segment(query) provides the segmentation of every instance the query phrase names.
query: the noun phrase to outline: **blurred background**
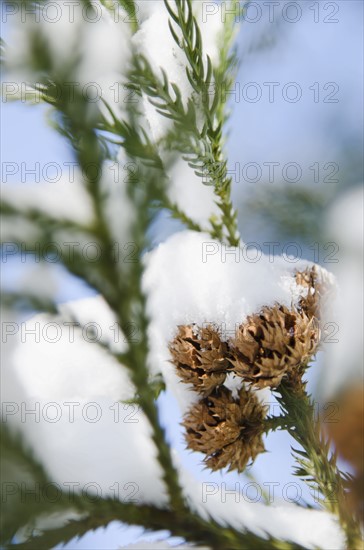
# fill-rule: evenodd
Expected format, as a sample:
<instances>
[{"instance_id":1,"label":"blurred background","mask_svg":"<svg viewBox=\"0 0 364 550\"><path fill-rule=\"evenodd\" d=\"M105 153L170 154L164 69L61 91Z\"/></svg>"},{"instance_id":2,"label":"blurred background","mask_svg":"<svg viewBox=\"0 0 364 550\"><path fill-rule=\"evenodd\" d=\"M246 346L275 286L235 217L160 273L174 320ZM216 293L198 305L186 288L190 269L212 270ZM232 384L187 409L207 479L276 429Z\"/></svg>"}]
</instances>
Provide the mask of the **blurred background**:
<instances>
[{"instance_id":1,"label":"blurred background","mask_svg":"<svg viewBox=\"0 0 364 550\"><path fill-rule=\"evenodd\" d=\"M299 254L304 258L317 262L344 279L347 287L351 286L350 274L360 272L362 233L362 224L352 217L351 208L363 196L355 193L363 184L363 3L358 0L339 0L332 2L306 0L297 2L250 2L237 39L238 55L240 63L236 85L233 90L227 90L231 112L226 145L230 174L233 179L233 201L239 213L239 226L244 242L260 246L263 252ZM47 107L41 105L29 106L19 102L1 104L3 125L6 130L1 149L2 163L24 163L28 168L38 163L42 166L51 162L62 164L73 159L71 153L63 139L47 125ZM294 488L284 494L284 487L289 483L298 483L298 479L291 475L290 440L285 434L275 433L270 436L266 445L268 452L259 456L249 473L262 485L266 480L280 483L276 491L277 502L287 496L296 499ZM135 541L142 529L113 524L105 531L98 531L70 544L65 548L117 548ZM181 429L169 430L169 438L194 476L201 480L224 481L232 489L242 478L234 474L208 474L200 468L200 456L185 452ZM62 302L90 295L92 291L57 267L55 281L58 302ZM15 257L2 266L2 285L8 289L16 289L21 281L28 278L31 267ZM315 368L309 371L309 388L320 401L323 395L318 387L318 378L326 379L325 363L321 351L317 356ZM154 242L162 240L165 235L181 229L181 225L162 214L155 227ZM160 398L162 418L167 418L170 426L180 420L177 405L166 395ZM315 503L307 488L302 486L301 499L311 504ZM7 183L19 184L19 173L7 177ZM35 182L35 177L28 173L25 180L30 185ZM346 200L351 191L358 198L351 202ZM333 396L337 388L334 383L331 390ZM6 29L3 24L2 35L6 38ZM329 349L332 358L336 353ZM359 369L359 359L354 369Z\"/></svg>"}]
</instances>

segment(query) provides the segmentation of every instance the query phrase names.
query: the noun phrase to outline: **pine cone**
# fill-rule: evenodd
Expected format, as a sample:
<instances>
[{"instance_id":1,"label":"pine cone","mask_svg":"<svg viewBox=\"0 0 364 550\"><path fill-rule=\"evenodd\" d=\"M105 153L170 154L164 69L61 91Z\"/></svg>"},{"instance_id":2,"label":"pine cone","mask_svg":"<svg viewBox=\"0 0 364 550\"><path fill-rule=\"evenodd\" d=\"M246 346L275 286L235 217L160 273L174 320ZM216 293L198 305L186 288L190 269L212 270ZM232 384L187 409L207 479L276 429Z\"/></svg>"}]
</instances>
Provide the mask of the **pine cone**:
<instances>
[{"instance_id":1,"label":"pine cone","mask_svg":"<svg viewBox=\"0 0 364 550\"><path fill-rule=\"evenodd\" d=\"M183 424L186 429L187 448L207 454L204 461L209 468L214 471L228 466L229 471L234 470L243 471L250 459L254 460L259 453L265 451L262 439L264 418L266 413L265 409L261 404L252 390L240 389L238 398L234 399L230 390L225 387L221 387L195 405L185 417Z\"/></svg>"},{"instance_id":2,"label":"pine cone","mask_svg":"<svg viewBox=\"0 0 364 550\"><path fill-rule=\"evenodd\" d=\"M312 268L308 268L302 272L296 272L295 277L297 284L306 288L308 288L307 295L300 298L299 303L299 307L310 317L319 317L320 288L318 281L317 271L314 265Z\"/></svg>"},{"instance_id":3,"label":"pine cone","mask_svg":"<svg viewBox=\"0 0 364 550\"><path fill-rule=\"evenodd\" d=\"M305 312L309 318L316 317L319 321L321 318L320 310L324 307L326 302L330 300L334 291L334 285L329 280L328 274L323 270L318 270L316 266L311 267L301 272L297 271L295 274L296 283L308 289L307 295L300 298L299 303L299 309Z\"/></svg>"},{"instance_id":4,"label":"pine cone","mask_svg":"<svg viewBox=\"0 0 364 550\"><path fill-rule=\"evenodd\" d=\"M236 374L260 388L268 386L275 387L279 385L283 376L292 372L300 365L307 362L311 355L315 353L319 339L319 331L315 317L309 318L304 310L300 312L276 305L276 306L263 308L260 314L255 314L248 317L247 321L240 326L235 337L230 343L230 361Z\"/></svg>"},{"instance_id":5,"label":"pine cone","mask_svg":"<svg viewBox=\"0 0 364 550\"><path fill-rule=\"evenodd\" d=\"M201 328L194 325L183 325L178 327L178 334L171 343L169 347L173 362L177 369L177 373L181 378L183 382L193 384L194 388L204 395L208 395L218 386L222 384L225 380L227 372L230 366L227 358L228 346L226 342L222 342L218 332L214 327L210 326Z\"/></svg>"}]
</instances>

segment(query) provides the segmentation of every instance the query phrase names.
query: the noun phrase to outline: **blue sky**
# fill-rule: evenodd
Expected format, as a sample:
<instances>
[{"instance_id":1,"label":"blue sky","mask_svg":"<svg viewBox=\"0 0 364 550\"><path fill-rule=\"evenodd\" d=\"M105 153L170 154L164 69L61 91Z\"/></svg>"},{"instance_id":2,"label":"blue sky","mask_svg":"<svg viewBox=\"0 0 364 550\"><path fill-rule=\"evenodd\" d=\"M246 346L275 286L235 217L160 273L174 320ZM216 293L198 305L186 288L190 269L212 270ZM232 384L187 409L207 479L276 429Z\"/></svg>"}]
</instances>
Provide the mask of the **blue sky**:
<instances>
[{"instance_id":1,"label":"blue sky","mask_svg":"<svg viewBox=\"0 0 364 550\"><path fill-rule=\"evenodd\" d=\"M344 143L359 143L362 138L362 81L363 4L358 1L320 2L319 22L314 22L315 10L307 11L307 4L313 5L318 3L302 2L305 14L301 22L290 24L284 21L279 28L261 23L243 25L238 39L242 62L238 78L241 87L250 82L258 83L262 91L268 91L263 82L277 82L277 98L271 104L266 96L256 103L241 100L232 102L233 114L229 123L230 135L227 147L232 167L237 162L244 164L248 162L298 162L306 169L315 162L339 161ZM47 125L46 116L47 108L40 106L30 106L19 103L2 103L2 170L6 163L25 163L28 169L38 163L43 166L52 161L62 166L72 159L72 154L64 140ZM290 441L285 434L276 433L269 438L269 452L259 457L252 471L259 482L276 481L280 483L277 493L281 496L283 484L297 480L290 474ZM112 524L106 531L98 531L66 546L70 549L114 548L132 542L142 530ZM89 295L91 291L81 283L59 269L57 299L61 302ZM5 286L14 288L21 277L23 265L16 258L3 267L2 281ZM318 90L327 96L331 89L323 87L333 81L338 86L340 102L336 103L314 102L311 86L319 82ZM288 82L298 82L304 94L302 101L292 103L279 96ZM170 398L161 398L162 419L174 417L178 424L178 410ZM237 202L243 202L252 188L238 181L234 186L234 196ZM206 479L208 474L202 474L196 457L186 453L186 463L199 479ZM182 452L183 444L180 431L169 435L175 446ZM330 23L330 11L326 4L338 5L337 23ZM269 239L270 229L268 225L261 229L260 240ZM240 477L230 473L225 480L233 485ZM319 360L310 382L312 389L319 367ZM256 239L256 235L247 228L246 239ZM16 185L20 172L9 181ZM221 481L220 473L208 478ZM161 233L167 231L166 226L160 226ZM32 178L27 175L27 181L31 186ZM309 495L306 489L303 494L309 500Z\"/></svg>"}]
</instances>

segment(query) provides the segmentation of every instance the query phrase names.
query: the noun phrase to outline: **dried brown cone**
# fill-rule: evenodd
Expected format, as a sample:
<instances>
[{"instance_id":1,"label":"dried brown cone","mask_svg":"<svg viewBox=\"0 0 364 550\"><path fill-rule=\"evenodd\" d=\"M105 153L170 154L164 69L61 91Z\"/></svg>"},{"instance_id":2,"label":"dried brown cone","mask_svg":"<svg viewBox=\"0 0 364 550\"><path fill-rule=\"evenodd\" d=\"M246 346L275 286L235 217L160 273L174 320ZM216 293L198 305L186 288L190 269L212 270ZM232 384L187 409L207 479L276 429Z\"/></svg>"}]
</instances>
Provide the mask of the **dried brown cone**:
<instances>
[{"instance_id":1,"label":"dried brown cone","mask_svg":"<svg viewBox=\"0 0 364 550\"><path fill-rule=\"evenodd\" d=\"M316 317L319 321L321 318L320 311L327 299L329 299L333 285L329 283L328 278L321 269L320 271L315 265L301 272L297 271L295 274L296 283L301 286L308 289L306 295L301 297L299 301L299 308L305 312L309 318Z\"/></svg>"},{"instance_id":2,"label":"dried brown cone","mask_svg":"<svg viewBox=\"0 0 364 550\"><path fill-rule=\"evenodd\" d=\"M285 374L293 374L302 365L306 364L317 348L319 340L320 331L315 317L309 318L304 311L290 310L284 306L277 305L272 307L266 307L258 314L251 315L239 328L234 338L230 343L230 361L236 374L260 388L267 387L277 387Z\"/></svg>"},{"instance_id":3,"label":"dried brown cone","mask_svg":"<svg viewBox=\"0 0 364 550\"><path fill-rule=\"evenodd\" d=\"M262 435L264 431L264 418L266 414L266 410L260 402L253 391L242 388L235 400L230 390L223 386L207 397L199 401L186 416L183 423L186 430L186 437L187 447L192 450L201 452L206 455L204 462L213 471L228 467L229 471L234 470L243 471L250 460L254 460L258 454L265 450L262 439Z\"/></svg>"},{"instance_id":4,"label":"dried brown cone","mask_svg":"<svg viewBox=\"0 0 364 550\"><path fill-rule=\"evenodd\" d=\"M226 342L222 342L218 331L212 326L202 327L198 327L194 325L183 325L178 327L178 332L176 336L169 346L173 364L176 366L177 373L183 382L192 384L195 389L204 395L209 395L216 387L221 385L225 380L227 372L230 367L227 357L228 355L228 346Z\"/></svg>"},{"instance_id":5,"label":"dried brown cone","mask_svg":"<svg viewBox=\"0 0 364 550\"><path fill-rule=\"evenodd\" d=\"M317 279L317 271L314 265L312 268L308 268L301 272L296 272L295 277L297 284L307 289L307 295L301 297L299 301L299 307L310 317L319 317L320 293L319 285Z\"/></svg>"}]
</instances>

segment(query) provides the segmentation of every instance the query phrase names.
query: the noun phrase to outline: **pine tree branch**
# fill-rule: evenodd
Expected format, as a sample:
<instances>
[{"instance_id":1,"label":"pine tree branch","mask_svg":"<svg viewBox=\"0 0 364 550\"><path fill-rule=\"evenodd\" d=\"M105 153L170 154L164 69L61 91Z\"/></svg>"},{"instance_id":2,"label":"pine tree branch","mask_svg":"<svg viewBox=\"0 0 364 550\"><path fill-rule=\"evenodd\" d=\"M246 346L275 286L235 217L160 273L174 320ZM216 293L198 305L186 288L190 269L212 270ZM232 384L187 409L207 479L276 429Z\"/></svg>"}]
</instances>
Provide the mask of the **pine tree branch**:
<instances>
[{"instance_id":1,"label":"pine tree branch","mask_svg":"<svg viewBox=\"0 0 364 550\"><path fill-rule=\"evenodd\" d=\"M289 379L283 380L276 390L276 396L284 415L288 416L290 424L286 428L288 432L300 446L303 450L292 448L293 455L298 465L295 474L308 484L311 489L315 491L318 500L324 508L338 517L341 526L346 534L348 548L359 548L362 543L360 528L356 520L350 513L346 504L345 480L344 476L337 466L336 461L336 454L330 450L330 440L322 433L313 403L306 392L304 383L292 383Z\"/></svg>"},{"instance_id":2,"label":"pine tree branch","mask_svg":"<svg viewBox=\"0 0 364 550\"><path fill-rule=\"evenodd\" d=\"M7 424L9 416L14 410L16 403L8 403L4 402L2 418L0 425L1 484L0 543L2 548L10 544L14 537L21 527L28 526L36 523L38 517L49 512L50 504L52 498L52 513L70 511L71 505L67 495L56 490L56 497L53 501L52 486L43 468L36 460L21 440L19 435L11 434Z\"/></svg>"},{"instance_id":3,"label":"pine tree branch","mask_svg":"<svg viewBox=\"0 0 364 550\"><path fill-rule=\"evenodd\" d=\"M231 180L227 174L227 162L224 158L222 150L222 127L224 120L222 105L226 96L221 88L215 87L214 94L209 93L214 72L211 61L203 52L201 34L197 23L193 15L191 2L176 0L176 11L165 1L166 7L174 23L170 23L170 30L178 46L182 48L188 61L187 76L194 90L194 96L188 100L185 108L180 89L173 83L169 84L168 75L162 70L162 80L155 75L148 61L140 55L131 74L131 87L138 93L144 92L160 114L173 120L175 128L163 141L170 147L179 150L198 176L204 178L204 183L212 186L218 199L217 203L221 211L221 224L215 223L212 235L221 240L225 239L223 228L227 233L226 237L230 245L239 246L236 213L233 209L230 198ZM173 24L178 25L182 35L182 40L173 28ZM204 117L202 128L199 121L201 111ZM225 73L230 69L224 66ZM220 120L216 117L219 112Z\"/></svg>"},{"instance_id":4,"label":"pine tree branch","mask_svg":"<svg viewBox=\"0 0 364 550\"><path fill-rule=\"evenodd\" d=\"M136 387L139 401L152 427L153 437L157 450L158 459L162 467L171 503L176 510L183 508L184 503L177 473L173 464L169 447L166 441L164 429L160 426L154 396L149 387L149 372L146 365L148 351L147 336L148 321L145 312L145 297L141 289L142 269L141 257L136 263L131 263L127 274L120 271L112 254L113 242L104 208L104 197L100 182L101 167L105 157L105 153L100 146L96 128L100 121L100 115L90 117L88 101L77 90L71 102L67 100L67 94L59 93L59 99L53 101L59 116L58 127L62 134L69 140L81 169L88 175L87 167L91 164L96 165L96 178L85 178L85 187L92 201L95 221L93 233L98 239L103 251L103 258L92 268L76 253L72 259L66 258L64 263L70 272L81 277L93 287L99 290L116 315L118 323L122 326L131 321L135 321L142 335L141 340L138 344L130 342L128 351L123 358L123 364L129 371L133 382ZM152 219L150 203L163 197L163 184L156 169L154 174L149 167L140 179L138 186L129 185L129 195L139 215L131 233L134 241L140 253L146 248L146 234ZM136 113L130 108L130 121L124 124L120 122L119 126L124 135L123 145L130 159L134 158L135 149L139 149L140 157L150 160L152 152L148 140L142 140L138 132L139 126ZM56 88L63 90L65 83L55 80ZM43 69L49 73L49 59ZM44 95L47 101L52 101L45 91ZM53 233L48 224L47 231Z\"/></svg>"},{"instance_id":5,"label":"pine tree branch","mask_svg":"<svg viewBox=\"0 0 364 550\"><path fill-rule=\"evenodd\" d=\"M118 120L110 107L106 101L103 101L112 119L112 124L104 118L98 127L102 130L120 137L122 141L117 142L137 158L143 162L160 171L160 178L163 179L166 191L168 186L168 178L164 164L159 154L157 146L150 140L147 134L143 131L142 141L138 135L133 134L133 129L123 121ZM174 219L181 221L188 229L200 232L204 231L199 224L193 220L174 203L168 197L167 192L160 195L158 202L158 207L169 211ZM106 138L109 142L111 138ZM134 141L133 147L131 145Z\"/></svg>"},{"instance_id":6,"label":"pine tree branch","mask_svg":"<svg viewBox=\"0 0 364 550\"><path fill-rule=\"evenodd\" d=\"M50 314L57 314L58 312L57 305L53 301L43 297L43 296L34 295L20 292L2 292L1 294L2 306L10 309L33 310L37 311L46 312Z\"/></svg>"},{"instance_id":7,"label":"pine tree branch","mask_svg":"<svg viewBox=\"0 0 364 550\"><path fill-rule=\"evenodd\" d=\"M204 179L204 184L213 186L215 194L219 199L217 203L222 213L221 217L222 221L221 230L217 230L218 224L213 228L215 237L224 241L223 226L227 229L229 245L238 246L236 214L232 208L228 195L230 188L231 180L226 177L227 171L226 161L217 160L212 144L205 127L201 131L198 126L198 112L193 101L189 100L185 109L181 95L176 85L172 84L174 96L171 95L167 74L162 70L163 81L158 79L154 74L147 60L141 56L137 59L135 68L130 76L134 89L138 93L142 92L149 96L149 101L156 107L158 112L164 116L173 120L176 128L165 139L163 143L172 149L180 151L184 158L199 177Z\"/></svg>"},{"instance_id":8,"label":"pine tree branch","mask_svg":"<svg viewBox=\"0 0 364 550\"><path fill-rule=\"evenodd\" d=\"M65 218L56 218L47 214L47 212L34 207L24 207L20 206L16 207L5 200L0 200L0 212L2 216L15 217L19 217L34 224L39 227L49 228L50 231L54 231L59 230L68 232L85 234L89 236L93 235L93 229L92 225L87 225ZM16 220L12 220L14 224Z\"/></svg>"},{"instance_id":9,"label":"pine tree branch","mask_svg":"<svg viewBox=\"0 0 364 550\"><path fill-rule=\"evenodd\" d=\"M195 224L166 199L166 177L156 147L140 127L138 113L130 107L128 121L117 120L113 115L113 133L119 136L127 157L131 160L142 160L137 184L127 185L128 196L138 215L129 231L139 251L138 261L125 267L117 265L112 253L113 240L104 195L99 176L86 179L85 187L92 201L95 223L90 227L70 225L64 220L57 221L35 209L25 214L38 228L44 223L45 229L41 231L42 239L54 238L57 243L57 230L80 231L93 236L102 248L103 254L96 266L90 266L79 253L63 261L67 269L101 292L114 313L120 326L132 321L138 326L141 336L138 342L129 341L125 354L112 354L123 368L127 368L137 392L136 397L149 421L169 498L169 508L164 510L151 506L138 506L110 500L87 501L81 497L75 497L72 503L79 512L88 514L88 518L70 522L64 527L51 530L17 546L21 548L48 548L116 520L139 525L155 530L169 528L172 534L182 536L188 541L207 544L214 549L302 548L298 545L270 538L264 539L250 532L240 533L229 525L220 525L210 517L205 521L190 509L184 497L163 428L159 422L154 389L150 385L147 363L149 345L147 330L149 321L146 311L146 298L142 289L143 270L141 256L148 246L147 233L156 213L150 205L165 205L187 224ZM174 121L174 132L168 136L169 144L181 152L198 176L206 179L206 183L213 186L221 212L220 219L211 219L212 235L221 240L226 238L231 245L237 246L239 242L236 218L230 199L231 184L223 151L222 127L226 119L225 107L226 99L222 85L234 63L227 47L221 52L220 65L216 70L203 51L200 29L194 17L190 0L176 0L174 10L166 1L166 8L171 16L170 29L177 44L184 52L188 63L187 76L194 91L186 106L177 85L169 83L167 74L162 71L162 78L157 78L146 60L142 58L136 59L132 82L138 91L147 95L160 113ZM35 67L45 75L40 88L44 100L53 105L59 117L58 130L70 142L80 167L88 174L87 166L91 163L100 169L108 154L105 138L99 135L99 129L107 129L103 114L92 109L80 92L69 102L65 83L76 60L70 60L61 77L53 74L52 59L41 38L34 37L34 52L42 53L36 59ZM310 475L310 468L325 468L333 465L332 458L319 454L321 439L305 440L299 430L292 436L306 444L315 451L301 459L304 477ZM132 18L137 14L133 0L118 0ZM323 474L317 481L327 492L329 485ZM208 89L212 83L218 84L213 95L209 96ZM302 422L302 434L311 425ZM226 37L232 35L232 27L228 27ZM23 214L20 210L9 215ZM290 399L281 393L281 399ZM309 419L308 409L303 409Z\"/></svg>"},{"instance_id":10,"label":"pine tree branch","mask_svg":"<svg viewBox=\"0 0 364 550\"><path fill-rule=\"evenodd\" d=\"M269 549L282 549L282 542L268 536L263 538L249 531L241 533L229 525L222 525L211 518L203 519L189 508L181 510L159 508L155 506L126 503L113 499L90 498L71 492L67 494L57 490L57 510L62 511L76 511L82 516L76 520L70 520L64 526L47 530L37 536L34 532L27 541L17 544L11 543L19 527L33 521L36 527L36 517L42 512L47 512L49 505L48 499L50 482L43 469L23 447L18 439L10 436L5 424L1 424L0 442L3 460L2 467L2 482L6 481L6 464L13 469L17 464L19 468L17 479L19 487L17 492L9 491L2 503L11 508L8 514L2 514L2 536L0 540L4 548L12 548L22 550L47 550L58 544L66 543L76 537L80 537L90 531L106 526L114 521L120 521L132 525L139 525L149 530L160 531L168 529L172 535L184 537L188 542L206 544L215 549L254 549L259 550L263 547ZM21 473L26 474L30 489L37 482L36 489L39 498L30 500L26 498L28 484L20 485ZM288 550L302 550L301 546L286 542L284 548ZM28 479L31 471L32 478Z\"/></svg>"},{"instance_id":11,"label":"pine tree branch","mask_svg":"<svg viewBox=\"0 0 364 550\"><path fill-rule=\"evenodd\" d=\"M105 252L105 257L100 265L102 269L103 287L102 293L116 315L118 323L123 326L132 320L139 328L141 339L138 343L130 342L128 350L125 354L128 360L122 362L127 369L136 388L139 402L152 427L153 440L157 448L157 455L163 471L163 478L166 483L171 504L175 510L183 509L185 505L178 479L178 475L173 464L169 446L166 441L164 430L159 423L157 410L153 395L149 387L149 372L147 367L148 347L147 331L148 321L146 314L146 300L142 290L142 280L143 270L140 256L137 262L129 264L128 278L129 284L125 285L125 279L120 272L112 256L112 247L113 243L104 209L104 200L98 176L85 182L93 204L95 218L97 222L97 235ZM138 186L128 184L128 194L139 214L136 222L131 229L131 234L140 254L147 246L146 234L152 219L149 206L151 201L163 196L163 190L159 172L149 168L144 171L140 170ZM64 124L68 131L79 164L82 170L92 161L101 168L103 159L94 127L79 126L79 113L74 117L74 111L65 104L62 110ZM132 162L135 148L141 148L143 143L138 132L138 114L130 108L127 137L124 141L124 149ZM105 290L105 284L112 289L112 295ZM87 105L81 106L81 111L86 109ZM148 149L143 156L149 157ZM145 148L149 149L147 141ZM97 175L102 172L97 170Z\"/></svg>"},{"instance_id":12,"label":"pine tree branch","mask_svg":"<svg viewBox=\"0 0 364 550\"><path fill-rule=\"evenodd\" d=\"M293 428L293 423L289 415L282 415L280 416L267 416L264 420L264 427L266 434L272 431L281 430L287 430Z\"/></svg>"},{"instance_id":13,"label":"pine tree branch","mask_svg":"<svg viewBox=\"0 0 364 550\"><path fill-rule=\"evenodd\" d=\"M139 28L139 22L137 16L137 9L134 0L118 0L119 3L124 10L125 10L129 17L127 22L129 23L134 34Z\"/></svg>"},{"instance_id":14,"label":"pine tree branch","mask_svg":"<svg viewBox=\"0 0 364 550\"><path fill-rule=\"evenodd\" d=\"M126 18L124 15L123 22L128 23L133 33L137 32L139 28L139 22L137 16L137 8L135 4L134 0L118 0L116 2L113 0L99 0L102 5L107 9L116 13L118 9L115 5L117 3L120 11L120 7L126 14Z\"/></svg>"},{"instance_id":15,"label":"pine tree branch","mask_svg":"<svg viewBox=\"0 0 364 550\"><path fill-rule=\"evenodd\" d=\"M88 532L104 527L114 521L121 521L130 525L139 525L150 531L164 531L168 529L172 536L181 536L189 543L207 545L213 550L259 550L263 548L267 550L306 550L301 545L287 541L281 541L269 536L263 537L256 535L250 531L240 532L228 524L223 526L211 518L205 520L197 515L187 514L146 505L138 506L113 500L105 500L89 503L82 502L81 498L73 497L78 510L88 510L89 516L84 519L69 522L61 528L50 530L25 542L8 546L7 548L23 550L48 550L58 544L64 544L69 542L75 537L79 538Z\"/></svg>"},{"instance_id":16,"label":"pine tree branch","mask_svg":"<svg viewBox=\"0 0 364 550\"><path fill-rule=\"evenodd\" d=\"M166 196L161 206L162 208L166 208L171 214L174 219L177 219L183 223L188 229L199 232L204 232L203 228L196 222L194 221L181 210L176 203L174 203L167 198ZM208 232L207 228L205 232Z\"/></svg>"},{"instance_id":17,"label":"pine tree branch","mask_svg":"<svg viewBox=\"0 0 364 550\"><path fill-rule=\"evenodd\" d=\"M228 176L226 159L224 159L223 148L222 129L226 120L225 111L227 92L226 85L232 82L231 76L235 65L235 55L229 55L233 35L234 19L230 17L225 21L225 47L220 54L220 63L217 69L213 68L209 56L204 54L201 33L193 12L191 0L175 0L176 10L173 10L167 0L164 0L167 10L173 22L168 23L173 37L178 46L184 51L189 65L186 70L187 77L196 94L204 116L204 125L198 139L205 138L208 146L205 150L211 150L212 159L199 157L199 161L203 160L203 172L209 178L218 198L217 203L222 213L222 223L226 230L229 244L233 246L239 246L239 239L236 213L233 208L230 197L231 191L231 180ZM224 236L218 230L218 223L214 228L217 237L223 240ZM182 39L173 27L173 23L177 26L182 34ZM214 85L214 93L210 95L211 85Z\"/></svg>"}]
</instances>

